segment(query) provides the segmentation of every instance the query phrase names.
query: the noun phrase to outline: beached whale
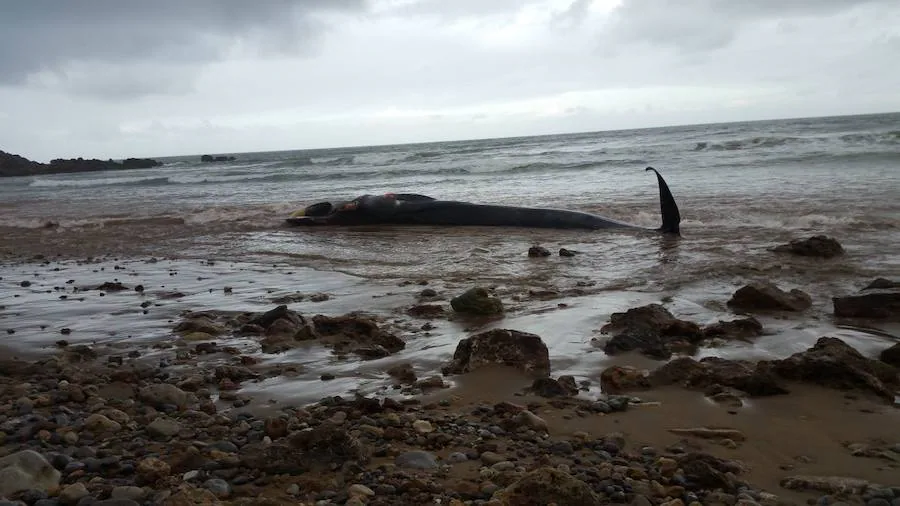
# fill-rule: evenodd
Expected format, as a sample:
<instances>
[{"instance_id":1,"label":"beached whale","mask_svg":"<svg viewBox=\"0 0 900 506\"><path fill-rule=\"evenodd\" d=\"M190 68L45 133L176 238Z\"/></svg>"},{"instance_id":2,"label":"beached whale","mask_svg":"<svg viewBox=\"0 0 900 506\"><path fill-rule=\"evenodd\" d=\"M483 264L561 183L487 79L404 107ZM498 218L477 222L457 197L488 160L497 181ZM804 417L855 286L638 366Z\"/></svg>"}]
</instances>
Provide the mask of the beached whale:
<instances>
[{"instance_id":1,"label":"beached whale","mask_svg":"<svg viewBox=\"0 0 900 506\"><path fill-rule=\"evenodd\" d=\"M658 228L650 229L589 213L563 209L524 207L438 200L426 195L406 194L364 195L348 201L334 202L319 202L292 213L286 220L288 224L298 226L346 226L394 224L399 225L462 226L488 226L596 230L601 229L622 228L650 230L662 233L680 235L680 214L673 196L662 176L652 167L646 168L656 174L659 186L662 223Z\"/></svg>"}]
</instances>

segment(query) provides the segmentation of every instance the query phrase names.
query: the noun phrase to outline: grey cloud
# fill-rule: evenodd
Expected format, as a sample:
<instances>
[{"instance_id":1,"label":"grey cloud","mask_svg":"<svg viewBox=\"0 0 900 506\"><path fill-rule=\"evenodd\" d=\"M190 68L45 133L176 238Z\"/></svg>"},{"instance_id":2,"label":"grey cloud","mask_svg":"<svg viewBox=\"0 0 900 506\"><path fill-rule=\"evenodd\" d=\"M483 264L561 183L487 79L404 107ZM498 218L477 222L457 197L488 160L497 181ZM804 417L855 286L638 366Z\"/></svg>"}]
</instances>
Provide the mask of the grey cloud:
<instances>
[{"instance_id":1,"label":"grey cloud","mask_svg":"<svg viewBox=\"0 0 900 506\"><path fill-rule=\"evenodd\" d=\"M294 52L321 28L315 21L316 14L336 10L361 10L365 8L364 0L268 0L260 2L237 0L167 0L145 1L123 0L83 0L76 2L49 0L30 0L21 2L5 2L0 23L0 84L22 84L35 72L59 72L72 62L105 63L123 63L153 61L168 64L195 64L222 58L237 40L262 52Z\"/></svg>"},{"instance_id":2,"label":"grey cloud","mask_svg":"<svg viewBox=\"0 0 900 506\"><path fill-rule=\"evenodd\" d=\"M654 46L689 52L716 50L727 46L735 39L744 24L769 19L779 19L789 27L788 19L794 18L827 16L851 9L879 3L891 5L894 0L824 0L811 2L807 0L760 0L748 1L726 0L626 0L614 10L610 21L604 29L603 44L606 50L613 52L629 43L644 42Z\"/></svg>"}]
</instances>

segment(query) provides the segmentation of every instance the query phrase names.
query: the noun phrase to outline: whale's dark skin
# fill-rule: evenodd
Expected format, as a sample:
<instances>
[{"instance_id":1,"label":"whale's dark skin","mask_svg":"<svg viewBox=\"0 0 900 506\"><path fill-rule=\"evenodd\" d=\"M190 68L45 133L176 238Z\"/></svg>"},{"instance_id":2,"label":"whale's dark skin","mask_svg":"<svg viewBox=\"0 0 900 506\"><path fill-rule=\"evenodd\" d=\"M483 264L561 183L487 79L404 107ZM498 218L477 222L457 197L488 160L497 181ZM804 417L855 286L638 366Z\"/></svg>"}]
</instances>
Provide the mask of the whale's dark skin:
<instances>
[{"instance_id":1,"label":"whale's dark skin","mask_svg":"<svg viewBox=\"0 0 900 506\"><path fill-rule=\"evenodd\" d=\"M398 225L467 226L488 226L594 230L607 229L628 229L649 230L667 234L680 235L680 214L676 203L663 177L652 167L646 168L656 174L659 187L662 224L659 228L649 229L584 212L561 209L522 207L438 200L428 196L416 194L363 195L352 200L340 202L322 202L314 204L292 214L286 221L289 225L302 226L348 226L393 224Z\"/></svg>"}]
</instances>

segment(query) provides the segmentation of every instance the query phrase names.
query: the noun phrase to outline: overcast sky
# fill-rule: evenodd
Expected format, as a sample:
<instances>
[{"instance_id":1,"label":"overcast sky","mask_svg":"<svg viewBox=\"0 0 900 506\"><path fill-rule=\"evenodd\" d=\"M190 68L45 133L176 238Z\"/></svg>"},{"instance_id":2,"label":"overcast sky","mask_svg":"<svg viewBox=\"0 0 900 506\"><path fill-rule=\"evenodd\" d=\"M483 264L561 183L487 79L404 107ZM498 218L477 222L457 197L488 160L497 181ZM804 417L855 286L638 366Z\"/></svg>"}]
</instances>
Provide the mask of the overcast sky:
<instances>
[{"instance_id":1,"label":"overcast sky","mask_svg":"<svg viewBox=\"0 0 900 506\"><path fill-rule=\"evenodd\" d=\"M494 137L769 118L900 111L900 0L195 0L30 0L4 2L0 14L0 149L43 161L56 157L126 157L254 151Z\"/></svg>"}]
</instances>

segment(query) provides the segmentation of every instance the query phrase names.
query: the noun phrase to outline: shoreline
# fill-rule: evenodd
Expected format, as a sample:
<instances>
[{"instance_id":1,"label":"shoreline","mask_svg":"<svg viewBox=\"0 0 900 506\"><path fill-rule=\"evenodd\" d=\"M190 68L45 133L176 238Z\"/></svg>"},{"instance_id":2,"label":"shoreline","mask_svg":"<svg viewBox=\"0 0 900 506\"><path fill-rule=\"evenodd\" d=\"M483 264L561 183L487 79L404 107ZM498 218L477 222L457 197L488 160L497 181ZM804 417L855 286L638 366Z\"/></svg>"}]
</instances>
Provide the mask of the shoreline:
<instances>
[{"instance_id":1,"label":"shoreline","mask_svg":"<svg viewBox=\"0 0 900 506\"><path fill-rule=\"evenodd\" d=\"M536 327L534 316L558 313L590 295L520 301L500 320L456 319L445 312L424 320L406 314L411 306L445 305L462 291L455 285L363 281L334 273L228 262L104 259L83 263L18 257L4 267L75 280L70 284L4 276L0 284L33 282L35 302L44 297L85 297L82 313L45 312L41 320L73 331L63 336L58 328L39 329L38 319L4 337L29 340L40 355L19 354L23 360L39 360L39 368L5 360L0 418L4 455L28 448L36 450L61 472L61 487L46 488L62 505L77 495L103 500L113 497L144 504L434 504L517 504L509 496L533 479L564 478L580 494L573 503L690 504L803 504L830 494L808 481L787 489L782 480L792 476L845 476L881 485L856 493L832 495L849 502L900 499L900 483L889 483L900 467L900 440L895 433L900 410L867 391L835 389L784 379L790 394L725 400L725 404L711 402L708 391L658 384L610 394L600 371L613 367L657 369L666 364L633 351L607 357L593 374L575 373L576 381L589 383L579 391L547 398L529 390L535 378L510 367L492 366L456 374L436 373L458 345L447 336L468 337L502 327L547 334L552 382L572 366L553 352L566 338L552 336L554 318ZM231 336L230 317L251 311L258 317L300 288L302 300L285 304L306 318L319 314L373 319L378 328L401 337L409 349L396 359L360 360L357 344L336 355L334 347L348 344L324 335L280 353L258 354L259 342L280 343L268 328L260 335ZM189 335L174 329L200 311L225 328L220 336ZM736 430L712 439L673 434L670 430L702 428ZM872 335L854 343L882 343L864 354L871 361L890 341ZM19 316L2 307L0 324L7 328ZM644 305L625 298L616 303L621 311ZM299 275L315 292L286 282ZM125 288L96 289L98 284L116 280ZM320 395L291 395L316 384ZM782 331L806 317L787 315ZM425 288L436 289L437 299L420 298ZM639 298L652 302L662 294L642 293ZM359 379L369 382L358 398ZM141 325L145 309L155 317ZM101 339L104 327L117 332ZM590 345L584 340L565 349ZM362 354L373 348L362 342Z\"/></svg>"}]
</instances>

